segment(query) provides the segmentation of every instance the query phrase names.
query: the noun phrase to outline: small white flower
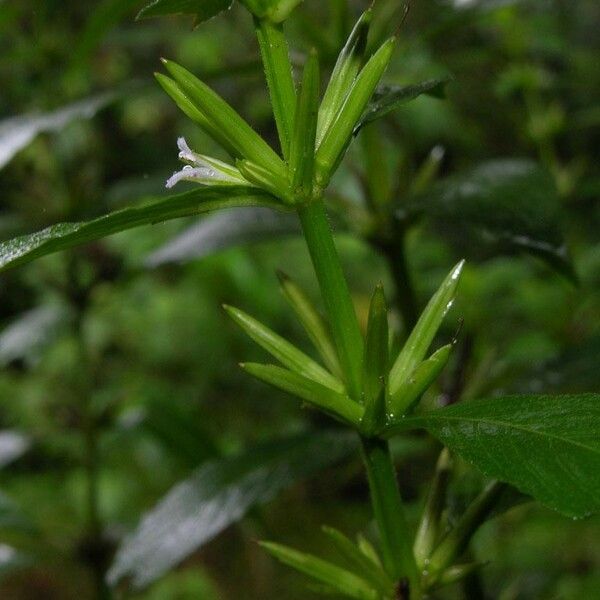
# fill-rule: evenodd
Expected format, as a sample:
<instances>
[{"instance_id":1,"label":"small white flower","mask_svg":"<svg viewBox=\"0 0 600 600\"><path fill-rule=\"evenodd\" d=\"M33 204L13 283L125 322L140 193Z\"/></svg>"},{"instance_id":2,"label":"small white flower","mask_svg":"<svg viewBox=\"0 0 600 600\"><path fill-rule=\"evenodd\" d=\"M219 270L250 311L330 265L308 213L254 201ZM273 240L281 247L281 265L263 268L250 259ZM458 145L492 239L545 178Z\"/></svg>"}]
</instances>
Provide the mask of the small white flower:
<instances>
[{"instance_id":1,"label":"small white flower","mask_svg":"<svg viewBox=\"0 0 600 600\"><path fill-rule=\"evenodd\" d=\"M183 137L178 137L177 144L180 151L178 156L183 162L187 163L181 170L174 173L166 182L166 187L171 188L180 181L189 181L206 185L231 185L248 184L236 168L216 159L195 153L189 147L186 141Z\"/></svg>"}]
</instances>

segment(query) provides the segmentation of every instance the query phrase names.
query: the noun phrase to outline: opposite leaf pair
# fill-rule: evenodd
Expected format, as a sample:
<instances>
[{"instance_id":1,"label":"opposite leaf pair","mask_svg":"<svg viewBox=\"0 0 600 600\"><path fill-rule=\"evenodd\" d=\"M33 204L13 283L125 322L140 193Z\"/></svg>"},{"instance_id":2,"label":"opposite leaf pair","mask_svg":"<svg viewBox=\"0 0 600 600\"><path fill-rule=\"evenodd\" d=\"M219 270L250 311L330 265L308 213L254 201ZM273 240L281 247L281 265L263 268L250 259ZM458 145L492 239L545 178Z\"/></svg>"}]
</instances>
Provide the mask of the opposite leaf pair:
<instances>
[{"instance_id":1,"label":"opposite leaf pair","mask_svg":"<svg viewBox=\"0 0 600 600\"><path fill-rule=\"evenodd\" d=\"M427 306L404 346L390 366L387 308L381 285L376 288L371 302L362 365L362 392L360 397L352 397L340 366L337 350L331 338L327 325L302 291L286 276L281 277L282 289L322 358L324 366L315 361L286 340L239 309L225 307L233 319L260 345L280 362L282 366L247 363L242 367L258 378L294 395L323 411L353 426L364 435L370 437L399 422L411 409L439 374L449 359L452 344L447 344L426 358L426 354L454 298L463 262L453 268Z\"/></svg>"}]
</instances>

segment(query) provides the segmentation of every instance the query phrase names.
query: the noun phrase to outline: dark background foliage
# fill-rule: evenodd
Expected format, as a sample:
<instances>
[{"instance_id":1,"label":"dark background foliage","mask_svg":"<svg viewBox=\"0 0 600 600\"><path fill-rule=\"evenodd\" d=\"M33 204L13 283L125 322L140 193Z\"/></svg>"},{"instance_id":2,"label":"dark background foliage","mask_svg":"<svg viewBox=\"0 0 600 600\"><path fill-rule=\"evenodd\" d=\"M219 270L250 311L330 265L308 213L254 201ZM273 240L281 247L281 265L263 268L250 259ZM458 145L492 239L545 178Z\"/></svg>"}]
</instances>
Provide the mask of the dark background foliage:
<instances>
[{"instance_id":1,"label":"dark background foliage","mask_svg":"<svg viewBox=\"0 0 600 600\"><path fill-rule=\"evenodd\" d=\"M54 256L0 276L0 597L9 599L94 598L116 548L150 508L206 460L242 455L226 464L253 469L256 444L266 462L281 460L260 444L327 426L323 419L240 372L237 362L262 356L219 308L224 301L240 306L303 347L308 345L281 297L274 271L284 269L318 298L306 248L291 225L236 210L219 216L150 226ZM443 334L449 339L464 320L455 358L426 400L433 404L505 393L598 391L600 346L599 150L600 136L599 5L592 0L429 0L413 3L399 34L399 46L386 80L395 85L451 76L444 99L421 96L366 130L365 143L355 142L332 186L339 246L363 326L373 285L383 279L389 299L394 300L399 265L389 246L389 221L383 228L367 203L386 193L394 198L392 226L403 231L402 265L409 272L414 306L421 307L457 258L469 258L457 301ZM55 223L90 218L163 192L164 180L178 167L175 139L183 134L194 149L223 158L222 151L181 115L151 77L161 55L175 59L215 87L273 144L276 138L250 17L239 5L193 30L189 17L134 20L143 1L6 1L0 3L0 234L3 239ZM186 558L181 567L137 591L120 582L121 597L157 599L312 597L302 577L276 564L257 547L255 539L276 539L313 552L328 553L327 542L317 529L324 523L372 537L366 487L358 457L348 440L328 440L313 460L271 493L242 520ZM600 524L596 518L575 522L528 502L489 522L476 537L472 551L478 560L492 560L482 573L487 598L592 598L600 586ZM287 23L297 64L314 45L329 68L363 2L305 0ZM416 520L438 448L432 440L413 435L395 445L401 488ZM452 489L454 505L462 506L481 485L481 476L463 464ZM485 598L472 580L465 590L448 591L447 597ZM401 333L407 309L400 304L394 326ZM382 2L381 27L397 2ZM336 464L316 459L325 451Z\"/></svg>"}]
</instances>

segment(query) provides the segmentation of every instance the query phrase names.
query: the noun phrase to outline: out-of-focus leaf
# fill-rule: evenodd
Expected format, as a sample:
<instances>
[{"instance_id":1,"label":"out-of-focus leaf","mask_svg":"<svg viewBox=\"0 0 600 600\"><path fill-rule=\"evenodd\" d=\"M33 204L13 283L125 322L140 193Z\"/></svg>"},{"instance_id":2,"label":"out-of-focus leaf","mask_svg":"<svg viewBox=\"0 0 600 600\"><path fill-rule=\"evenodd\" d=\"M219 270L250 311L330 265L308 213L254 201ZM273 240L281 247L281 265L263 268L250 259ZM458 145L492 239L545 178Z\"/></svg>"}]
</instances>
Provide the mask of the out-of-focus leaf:
<instances>
[{"instance_id":1,"label":"out-of-focus leaf","mask_svg":"<svg viewBox=\"0 0 600 600\"><path fill-rule=\"evenodd\" d=\"M259 242L299 233L298 219L294 214L278 212L259 207L247 207L210 215L188 228L148 256L145 264L151 268L165 264L203 258L217 252L240 245Z\"/></svg>"},{"instance_id":2,"label":"out-of-focus leaf","mask_svg":"<svg viewBox=\"0 0 600 600\"><path fill-rule=\"evenodd\" d=\"M87 222L57 224L35 233L18 237L0 244L0 271L29 262L39 257L143 225L152 224L186 216L191 216L212 210L241 206L253 206L257 205L277 207L278 203L273 197L252 187L240 186L199 187L188 192L152 200L141 205L116 211Z\"/></svg>"},{"instance_id":3,"label":"out-of-focus leaf","mask_svg":"<svg viewBox=\"0 0 600 600\"><path fill-rule=\"evenodd\" d=\"M141 4L141 0L103 0L94 7L72 54L72 66L77 66L85 63L91 53L107 32L108 30L122 19L131 11Z\"/></svg>"},{"instance_id":4,"label":"out-of-focus leaf","mask_svg":"<svg viewBox=\"0 0 600 600\"><path fill-rule=\"evenodd\" d=\"M0 433L0 469L6 466L19 458L30 448L31 442L30 438L26 435L16 430L2 430Z\"/></svg>"},{"instance_id":5,"label":"out-of-focus leaf","mask_svg":"<svg viewBox=\"0 0 600 600\"><path fill-rule=\"evenodd\" d=\"M537 366L533 370L526 373L510 384L510 391L535 393L543 391L550 391L556 393L579 392L596 389L600 389L600 370L598 366L600 362L600 336L595 336L576 346L567 349L556 358Z\"/></svg>"},{"instance_id":6,"label":"out-of-focus leaf","mask_svg":"<svg viewBox=\"0 0 600 600\"><path fill-rule=\"evenodd\" d=\"M600 395L595 394L557 396L531 395L511 396L461 403L417 416L406 417L392 427L389 434L412 428L424 428L487 475L512 484L524 493L529 494L549 507L572 517L582 517L600 510Z\"/></svg>"},{"instance_id":7,"label":"out-of-focus leaf","mask_svg":"<svg viewBox=\"0 0 600 600\"><path fill-rule=\"evenodd\" d=\"M417 84L397 86L383 85L379 86L374 93L372 98L359 121L355 126L354 133L357 134L363 126L386 115L402 105L424 94L436 97L443 97L446 85L452 80L449 76L444 78L434 79L424 81Z\"/></svg>"},{"instance_id":8,"label":"out-of-focus leaf","mask_svg":"<svg viewBox=\"0 0 600 600\"><path fill-rule=\"evenodd\" d=\"M124 577L129 577L133 586L139 588L150 583L191 554L231 524L241 519L251 506L271 500L276 493L297 481L335 463L357 449L356 436L345 432L322 432L298 435L256 447L239 455L211 461L198 469L191 477L175 486L158 505L145 515L138 527L123 543L108 574L108 581L114 586Z\"/></svg>"},{"instance_id":9,"label":"out-of-focus leaf","mask_svg":"<svg viewBox=\"0 0 600 600\"><path fill-rule=\"evenodd\" d=\"M278 23L286 19L295 7L304 0L240 0L247 8L251 12L257 17L263 19L267 19L273 22Z\"/></svg>"},{"instance_id":10,"label":"out-of-focus leaf","mask_svg":"<svg viewBox=\"0 0 600 600\"><path fill-rule=\"evenodd\" d=\"M47 305L38 307L24 313L6 327L0 334L0 366L5 366L16 360L26 360L32 362L36 360L45 346L52 342L63 324L67 323L68 313L64 308L57 305Z\"/></svg>"},{"instance_id":11,"label":"out-of-focus leaf","mask_svg":"<svg viewBox=\"0 0 600 600\"><path fill-rule=\"evenodd\" d=\"M421 214L433 220L440 232L459 248L460 252L478 258L488 252L524 251L540 257L570 278L574 278L573 268L568 256L560 228L560 205L556 190L550 177L534 161L515 159L499 159L485 162L463 174L446 179L427 191L426 195L416 198L406 206L400 207L397 213L398 218Z\"/></svg>"},{"instance_id":12,"label":"out-of-focus leaf","mask_svg":"<svg viewBox=\"0 0 600 600\"><path fill-rule=\"evenodd\" d=\"M5 530L28 532L32 532L35 528L31 522L23 513L19 507L11 498L0 492L0 529Z\"/></svg>"},{"instance_id":13,"label":"out-of-focus leaf","mask_svg":"<svg viewBox=\"0 0 600 600\"><path fill-rule=\"evenodd\" d=\"M14 547L7 544L0 543L0 578L9 574L18 569L28 567L32 562L30 557L14 548Z\"/></svg>"},{"instance_id":14,"label":"out-of-focus leaf","mask_svg":"<svg viewBox=\"0 0 600 600\"><path fill-rule=\"evenodd\" d=\"M39 134L45 132L59 131L71 122L80 119L89 119L119 96L115 93L104 93L75 102L55 111L42 114L34 114L11 117L0 122L0 169L4 167L18 152L24 148Z\"/></svg>"},{"instance_id":15,"label":"out-of-focus leaf","mask_svg":"<svg viewBox=\"0 0 600 600\"><path fill-rule=\"evenodd\" d=\"M195 416L171 399L158 396L145 404L141 425L151 433L184 462L191 467L197 466L209 458L215 458L219 453L215 444L208 433Z\"/></svg>"},{"instance_id":16,"label":"out-of-focus leaf","mask_svg":"<svg viewBox=\"0 0 600 600\"><path fill-rule=\"evenodd\" d=\"M153 0L139 12L137 18L156 17L178 14L195 15L195 25L203 22L217 15L231 6L234 0Z\"/></svg>"}]
</instances>

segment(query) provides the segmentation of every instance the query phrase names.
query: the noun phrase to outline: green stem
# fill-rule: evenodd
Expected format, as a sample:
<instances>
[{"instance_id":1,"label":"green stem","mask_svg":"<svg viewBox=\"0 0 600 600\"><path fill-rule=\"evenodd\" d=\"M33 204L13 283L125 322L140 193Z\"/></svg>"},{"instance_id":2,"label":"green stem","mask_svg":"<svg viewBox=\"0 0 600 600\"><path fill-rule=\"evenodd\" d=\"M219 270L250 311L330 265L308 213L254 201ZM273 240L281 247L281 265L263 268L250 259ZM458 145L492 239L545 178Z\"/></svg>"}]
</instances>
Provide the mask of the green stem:
<instances>
[{"instance_id":1,"label":"green stem","mask_svg":"<svg viewBox=\"0 0 600 600\"><path fill-rule=\"evenodd\" d=\"M290 144L294 125L294 117L296 102L296 96L287 42L283 32L283 24L275 24L267 20L255 19L255 26L271 101L283 155L286 161L289 157Z\"/></svg>"},{"instance_id":2,"label":"green stem","mask_svg":"<svg viewBox=\"0 0 600 600\"><path fill-rule=\"evenodd\" d=\"M350 395L358 401L361 396L361 384L363 349L363 340L355 311L347 284L334 243L331 230L322 200L318 199L299 207L298 211L304 235L320 287L325 307L331 326L333 336Z\"/></svg>"},{"instance_id":3,"label":"green stem","mask_svg":"<svg viewBox=\"0 0 600 600\"><path fill-rule=\"evenodd\" d=\"M363 456L367 471L372 505L381 540L383 559L386 570L395 581L400 582L408 580L411 600L415 600L420 597L419 581L418 572L412 549L412 538L409 531L400 494L397 483L395 470L387 442L382 440L361 438L363 451Z\"/></svg>"}]
</instances>

